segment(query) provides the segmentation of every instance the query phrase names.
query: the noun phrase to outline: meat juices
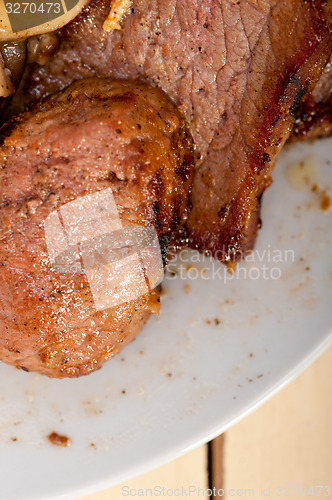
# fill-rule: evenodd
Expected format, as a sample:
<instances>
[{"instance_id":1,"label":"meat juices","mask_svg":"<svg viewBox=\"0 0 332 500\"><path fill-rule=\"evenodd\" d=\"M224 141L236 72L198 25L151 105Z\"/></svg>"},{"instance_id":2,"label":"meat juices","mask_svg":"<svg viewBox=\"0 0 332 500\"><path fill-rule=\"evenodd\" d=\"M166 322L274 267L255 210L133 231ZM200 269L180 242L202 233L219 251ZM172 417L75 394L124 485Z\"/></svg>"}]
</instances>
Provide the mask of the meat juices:
<instances>
[{"instance_id":1,"label":"meat juices","mask_svg":"<svg viewBox=\"0 0 332 500\"><path fill-rule=\"evenodd\" d=\"M10 364L54 377L69 377L90 373L135 337L147 320L151 311L158 309L159 293L151 287L147 293L113 307L97 304L86 267L71 273L52 264L50 252L61 240L62 227L66 227L69 235L71 219L64 220L69 209L80 206L87 200L108 196L108 207L112 201L109 192L113 195L119 218L124 228L155 228L165 259L168 245L179 237L187 207L193 160L192 142L186 131L185 123L172 103L162 91L140 82L127 82L108 79L91 79L75 83L65 91L12 120L2 131L2 143L0 149L0 263L0 359ZM48 221L62 219L57 234L55 222L47 244L45 236ZM82 225L78 239L84 239L82 235L87 226ZM70 258L61 263L73 264L73 250ZM54 261L59 255L55 252Z\"/></svg>"}]
</instances>

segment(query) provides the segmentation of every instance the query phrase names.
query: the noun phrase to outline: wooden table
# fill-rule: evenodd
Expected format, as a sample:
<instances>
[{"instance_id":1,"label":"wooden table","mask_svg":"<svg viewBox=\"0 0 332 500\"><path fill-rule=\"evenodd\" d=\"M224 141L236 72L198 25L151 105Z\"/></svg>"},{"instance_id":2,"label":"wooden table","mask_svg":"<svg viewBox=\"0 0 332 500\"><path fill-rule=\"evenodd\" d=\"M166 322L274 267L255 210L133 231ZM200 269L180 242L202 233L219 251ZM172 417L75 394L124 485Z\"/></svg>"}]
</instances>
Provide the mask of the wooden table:
<instances>
[{"instance_id":1,"label":"wooden table","mask_svg":"<svg viewBox=\"0 0 332 500\"><path fill-rule=\"evenodd\" d=\"M139 491L155 487L164 488L165 495L160 498L179 498L182 488L188 493L181 498L204 499L203 491L213 487L220 491L219 499L224 491L223 498L245 498L249 497L262 498L267 495L272 499L289 497L298 500L317 498L328 498L328 485L332 496L332 346L316 361L288 386L268 402L211 443L199 447L182 457L139 477L99 493L87 496L79 500L121 500L128 491L128 498L158 498L157 496L138 496ZM167 495L167 490L174 491L174 495Z\"/></svg>"}]
</instances>

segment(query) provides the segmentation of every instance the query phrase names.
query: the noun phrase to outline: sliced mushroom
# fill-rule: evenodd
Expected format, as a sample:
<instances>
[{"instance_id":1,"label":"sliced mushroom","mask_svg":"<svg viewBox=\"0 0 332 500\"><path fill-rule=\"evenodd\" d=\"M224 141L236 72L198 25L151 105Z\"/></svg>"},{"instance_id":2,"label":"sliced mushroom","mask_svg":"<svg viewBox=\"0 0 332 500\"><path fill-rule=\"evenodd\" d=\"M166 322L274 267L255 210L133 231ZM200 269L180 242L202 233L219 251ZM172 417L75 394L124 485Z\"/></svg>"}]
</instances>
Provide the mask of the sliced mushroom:
<instances>
[{"instance_id":1,"label":"sliced mushroom","mask_svg":"<svg viewBox=\"0 0 332 500\"><path fill-rule=\"evenodd\" d=\"M27 59L28 63L36 63L42 66L48 62L58 49L59 45L59 40L57 32L48 33L31 37L27 40Z\"/></svg>"},{"instance_id":2,"label":"sliced mushroom","mask_svg":"<svg viewBox=\"0 0 332 500\"><path fill-rule=\"evenodd\" d=\"M3 98L7 97L13 93L15 89L11 79L11 73L9 69L5 67L5 62L0 52L0 97L4 97Z\"/></svg>"},{"instance_id":3,"label":"sliced mushroom","mask_svg":"<svg viewBox=\"0 0 332 500\"><path fill-rule=\"evenodd\" d=\"M26 59L26 43L25 39L20 41L2 43L1 48L1 52L4 62L6 68L10 71L11 75L12 82L15 87L19 84L24 70Z\"/></svg>"}]
</instances>

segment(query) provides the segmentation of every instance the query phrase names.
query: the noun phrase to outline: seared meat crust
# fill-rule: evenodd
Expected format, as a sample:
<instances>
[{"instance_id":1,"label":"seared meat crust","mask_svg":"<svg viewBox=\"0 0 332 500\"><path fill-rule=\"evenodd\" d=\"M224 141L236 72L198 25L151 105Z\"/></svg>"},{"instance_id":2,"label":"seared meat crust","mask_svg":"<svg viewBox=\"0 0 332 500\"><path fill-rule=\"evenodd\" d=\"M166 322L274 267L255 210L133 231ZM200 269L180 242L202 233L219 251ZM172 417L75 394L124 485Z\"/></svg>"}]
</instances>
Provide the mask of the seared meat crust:
<instances>
[{"instance_id":1,"label":"seared meat crust","mask_svg":"<svg viewBox=\"0 0 332 500\"><path fill-rule=\"evenodd\" d=\"M293 141L298 140L311 140L317 138L330 136L332 133L332 58L331 58L317 84L304 102L300 106L297 119L295 121L293 133L290 139Z\"/></svg>"},{"instance_id":2,"label":"seared meat crust","mask_svg":"<svg viewBox=\"0 0 332 500\"><path fill-rule=\"evenodd\" d=\"M155 290L136 299L111 308L96 311L88 280L84 270L71 274L58 271L51 265L46 245L44 223L49 214L71 201L87 195L111 188L122 224L156 227L162 249L166 256L168 242L177 237L187 208L193 161L192 143L186 131L184 122L175 107L162 91L143 83L106 79L90 79L75 83L66 90L14 119L3 129L0 152L0 360L28 370L34 370L53 377L68 377L86 374L100 367L102 363L134 338L147 320L151 311L158 309L158 294Z\"/></svg>"}]
</instances>

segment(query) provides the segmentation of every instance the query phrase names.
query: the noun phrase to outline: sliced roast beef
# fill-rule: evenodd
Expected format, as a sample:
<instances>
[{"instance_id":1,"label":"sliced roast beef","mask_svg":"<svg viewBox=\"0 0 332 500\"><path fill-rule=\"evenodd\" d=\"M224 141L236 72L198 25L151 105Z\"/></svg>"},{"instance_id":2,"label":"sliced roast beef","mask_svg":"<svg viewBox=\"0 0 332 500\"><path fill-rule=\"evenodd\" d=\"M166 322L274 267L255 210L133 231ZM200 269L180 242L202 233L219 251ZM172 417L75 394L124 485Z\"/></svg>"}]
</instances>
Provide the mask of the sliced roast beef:
<instances>
[{"instance_id":1,"label":"sliced roast beef","mask_svg":"<svg viewBox=\"0 0 332 500\"><path fill-rule=\"evenodd\" d=\"M109 0L94 0L77 19L61 31L60 50L51 62L41 67L34 64L20 93L27 105L65 87L74 80L93 75L110 75L126 78L142 78L163 89L174 101L186 118L197 149L197 160L192 192L192 209L188 222L188 236L191 246L211 252L223 261L236 260L253 244L259 223L259 199L270 182L270 174L277 154L292 130L294 117L301 101L320 76L331 52L331 34L326 20L330 17L328 3L323 1L281 0L258 1L254 0L134 0L121 23L122 29L105 32L102 27L109 10Z\"/></svg>"},{"instance_id":2,"label":"sliced roast beef","mask_svg":"<svg viewBox=\"0 0 332 500\"><path fill-rule=\"evenodd\" d=\"M162 275L162 257L166 258L168 244L177 237L187 209L193 159L192 143L187 133L184 121L168 98L160 90L138 82L131 83L107 79L91 79L75 83L66 90L15 119L3 129L0 153L0 359L10 364L56 377L77 376L93 371L136 336L152 312L158 310L158 293L155 288Z\"/></svg>"}]
</instances>

